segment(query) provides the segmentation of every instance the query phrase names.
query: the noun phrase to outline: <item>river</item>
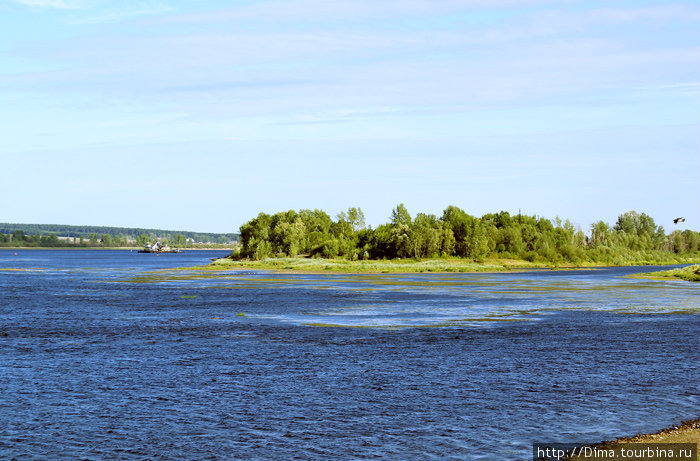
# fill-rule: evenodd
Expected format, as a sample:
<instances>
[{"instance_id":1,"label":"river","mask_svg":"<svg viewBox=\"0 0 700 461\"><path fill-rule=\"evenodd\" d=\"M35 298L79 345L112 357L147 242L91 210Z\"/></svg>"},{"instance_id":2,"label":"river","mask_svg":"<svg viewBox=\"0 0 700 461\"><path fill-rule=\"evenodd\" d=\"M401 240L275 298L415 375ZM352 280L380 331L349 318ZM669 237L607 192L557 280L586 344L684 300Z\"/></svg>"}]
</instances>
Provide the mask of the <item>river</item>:
<instances>
[{"instance_id":1,"label":"river","mask_svg":"<svg viewBox=\"0 0 700 461\"><path fill-rule=\"evenodd\" d=\"M343 275L276 274L263 271L195 272L171 269L204 264L226 251L196 251L158 255L116 250L0 250L0 459L33 460L116 460L341 459L529 460L534 442L590 442L659 429L700 415L700 287L691 283L623 278L625 274L656 269L649 267L477 274Z\"/></svg>"}]
</instances>

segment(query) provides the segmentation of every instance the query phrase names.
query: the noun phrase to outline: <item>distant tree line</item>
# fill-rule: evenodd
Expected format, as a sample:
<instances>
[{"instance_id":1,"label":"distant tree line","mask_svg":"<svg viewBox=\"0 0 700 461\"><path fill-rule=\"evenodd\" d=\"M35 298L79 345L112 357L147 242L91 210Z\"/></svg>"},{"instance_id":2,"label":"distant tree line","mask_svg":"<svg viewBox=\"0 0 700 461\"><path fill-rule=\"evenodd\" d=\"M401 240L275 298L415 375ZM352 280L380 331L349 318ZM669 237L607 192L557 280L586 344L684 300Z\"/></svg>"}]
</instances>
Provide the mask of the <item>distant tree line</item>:
<instances>
[{"instance_id":1,"label":"distant tree line","mask_svg":"<svg viewBox=\"0 0 700 461\"><path fill-rule=\"evenodd\" d=\"M31 235L26 234L21 230L17 230L10 234L0 234L0 247L64 247L68 248L73 247L123 247L131 245L140 245L157 240L146 234L139 235L136 240L129 239L125 236L121 234L114 236L107 234L98 235L93 233L89 234L87 238L79 237L60 237L53 233L46 235L35 234ZM184 247L187 243L185 237L176 233L172 241L174 245L179 243Z\"/></svg>"},{"instance_id":2,"label":"distant tree line","mask_svg":"<svg viewBox=\"0 0 700 461\"><path fill-rule=\"evenodd\" d=\"M550 220L540 217L523 215L512 216L507 212L492 213L479 217L472 216L455 206L446 207L441 216L419 213L413 218L401 203L391 211L390 222L373 229L366 226L363 211L356 207L337 215L335 220L322 210L285 211L271 215L262 213L240 227L240 245L231 256L235 258L248 258L257 260L268 257L298 256L357 259L377 259L459 257L482 261L490 257L548 262L552 264L594 262L610 264L624 264L633 261L651 261L672 260L674 255L700 255L700 233L691 230L677 231L668 234L646 214L630 211L620 215L613 227L602 221L594 223L587 234L567 220L556 219Z\"/></svg>"},{"instance_id":3,"label":"distant tree line","mask_svg":"<svg viewBox=\"0 0 700 461\"><path fill-rule=\"evenodd\" d=\"M186 231L172 231L156 229L128 228L101 226L81 226L42 224L22 224L0 223L0 246L72 247L70 246L103 247L117 247L136 244L141 245L158 240L168 243L172 246L186 247L197 242L219 244L226 244L238 240L238 234L232 233L202 233ZM73 238L73 240L60 239L56 236Z\"/></svg>"}]
</instances>

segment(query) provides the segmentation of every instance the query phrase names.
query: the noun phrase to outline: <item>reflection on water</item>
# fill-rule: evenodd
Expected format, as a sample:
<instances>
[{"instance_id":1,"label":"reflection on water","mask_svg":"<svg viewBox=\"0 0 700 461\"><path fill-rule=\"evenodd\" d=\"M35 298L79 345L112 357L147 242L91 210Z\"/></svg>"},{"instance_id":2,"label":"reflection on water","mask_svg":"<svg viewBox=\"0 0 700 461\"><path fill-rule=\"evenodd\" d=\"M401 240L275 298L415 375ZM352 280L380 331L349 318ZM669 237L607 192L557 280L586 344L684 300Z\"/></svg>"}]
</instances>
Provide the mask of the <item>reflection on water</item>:
<instances>
[{"instance_id":1,"label":"reflection on water","mask_svg":"<svg viewBox=\"0 0 700 461\"><path fill-rule=\"evenodd\" d=\"M13 459L357 459L529 459L533 441L592 441L659 428L700 414L697 384L699 378L700 288L683 282L628 279L621 276L651 268L616 268L596 270L485 274L339 275L297 275L244 271L222 273L175 271L171 268L205 263L222 252L192 252L157 256L118 251L20 251L18 256L0 250L0 459Z\"/></svg>"}]
</instances>

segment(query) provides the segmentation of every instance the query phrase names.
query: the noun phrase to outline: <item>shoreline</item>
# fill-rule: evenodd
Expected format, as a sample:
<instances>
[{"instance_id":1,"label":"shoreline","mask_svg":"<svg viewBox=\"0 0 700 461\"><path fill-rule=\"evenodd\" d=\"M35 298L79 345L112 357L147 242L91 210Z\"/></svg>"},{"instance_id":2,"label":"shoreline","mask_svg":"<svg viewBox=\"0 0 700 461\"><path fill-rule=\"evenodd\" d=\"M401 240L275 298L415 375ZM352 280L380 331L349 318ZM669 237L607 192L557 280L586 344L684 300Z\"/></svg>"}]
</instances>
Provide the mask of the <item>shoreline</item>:
<instances>
[{"instance_id":1,"label":"shoreline","mask_svg":"<svg viewBox=\"0 0 700 461\"><path fill-rule=\"evenodd\" d=\"M631 278L655 280L668 281L677 281L700 282L700 265L695 264L685 267L662 271L658 271L647 273L632 274L627 277Z\"/></svg>"},{"instance_id":2,"label":"shoreline","mask_svg":"<svg viewBox=\"0 0 700 461\"><path fill-rule=\"evenodd\" d=\"M637 443L653 444L692 443L696 444L697 448L700 444L700 418L696 419L684 420L680 424L671 426L652 433L637 434L632 436L621 437L610 440L589 444L588 447L609 450L613 450L621 448L624 444ZM591 458L587 458L580 456L572 456L565 458L568 461L576 461ZM700 453L699 451L697 459L700 460Z\"/></svg>"},{"instance_id":3,"label":"shoreline","mask_svg":"<svg viewBox=\"0 0 700 461\"><path fill-rule=\"evenodd\" d=\"M618 266L592 263L581 265L566 264L555 265L517 260L490 258L481 263L476 263L470 260L448 259L405 260L366 260L356 261L315 258L300 258L267 258L259 261L241 260L234 260L227 258L216 259L209 265L190 268L192 270L220 271L233 270L264 270L279 273L318 274L400 274L423 273L449 274L456 273L485 273L518 272L534 270L594 270L605 267L662 266L685 264L693 264L693 261L664 263L656 261L648 262L640 262Z\"/></svg>"}]
</instances>

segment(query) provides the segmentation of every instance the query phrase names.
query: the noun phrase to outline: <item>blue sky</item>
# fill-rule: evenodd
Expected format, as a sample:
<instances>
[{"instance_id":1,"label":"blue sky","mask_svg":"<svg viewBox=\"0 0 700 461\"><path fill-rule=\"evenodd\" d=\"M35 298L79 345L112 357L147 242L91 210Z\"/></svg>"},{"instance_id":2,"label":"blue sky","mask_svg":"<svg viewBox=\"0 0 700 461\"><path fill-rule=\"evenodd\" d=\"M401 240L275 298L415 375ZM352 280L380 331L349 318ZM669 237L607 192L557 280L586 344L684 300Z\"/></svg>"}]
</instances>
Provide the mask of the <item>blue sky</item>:
<instances>
[{"instance_id":1,"label":"blue sky","mask_svg":"<svg viewBox=\"0 0 700 461\"><path fill-rule=\"evenodd\" d=\"M0 222L87 224L230 232L258 213L318 207L333 215L352 206L362 207L370 225L386 222L394 205L403 202L411 212L441 213L447 205L457 205L475 216L502 210L570 219L586 230L595 219L612 223L625 210L645 211L668 231L678 228L700 229L700 6L699 2L538 0L222 1L0 0ZM672 225L678 215L688 219L682 227Z\"/></svg>"}]
</instances>

